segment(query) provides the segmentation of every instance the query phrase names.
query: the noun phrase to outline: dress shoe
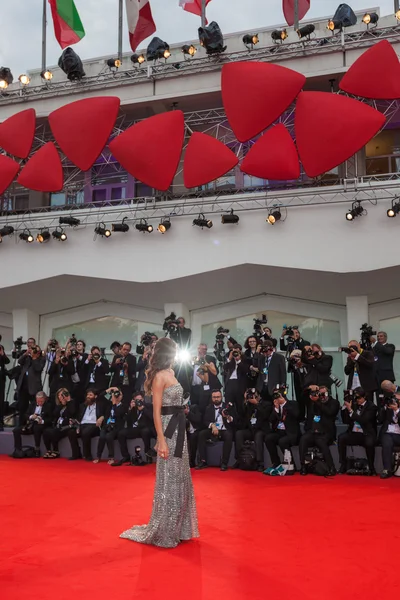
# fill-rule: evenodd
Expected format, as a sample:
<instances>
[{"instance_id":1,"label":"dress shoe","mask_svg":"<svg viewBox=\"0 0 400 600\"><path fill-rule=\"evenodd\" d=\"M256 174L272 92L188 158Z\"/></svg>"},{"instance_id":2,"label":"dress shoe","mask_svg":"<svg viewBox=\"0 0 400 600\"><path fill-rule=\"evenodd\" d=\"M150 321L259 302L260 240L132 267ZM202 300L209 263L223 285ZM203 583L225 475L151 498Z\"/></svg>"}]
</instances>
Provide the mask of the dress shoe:
<instances>
[{"instance_id":1,"label":"dress shoe","mask_svg":"<svg viewBox=\"0 0 400 600\"><path fill-rule=\"evenodd\" d=\"M203 461L201 462L196 466L196 470L201 470L207 468L208 466L206 462Z\"/></svg>"},{"instance_id":2,"label":"dress shoe","mask_svg":"<svg viewBox=\"0 0 400 600\"><path fill-rule=\"evenodd\" d=\"M118 467L123 465L124 464L129 463L130 465L131 461L129 457L126 457L121 459L118 461L116 461L110 466L114 467Z\"/></svg>"},{"instance_id":3,"label":"dress shoe","mask_svg":"<svg viewBox=\"0 0 400 600\"><path fill-rule=\"evenodd\" d=\"M35 448L34 453L35 458L40 458L41 456L40 449L36 448L38 449Z\"/></svg>"},{"instance_id":4,"label":"dress shoe","mask_svg":"<svg viewBox=\"0 0 400 600\"><path fill-rule=\"evenodd\" d=\"M329 476L335 476L337 475L337 471L335 467L331 467L329 470Z\"/></svg>"},{"instance_id":5,"label":"dress shoe","mask_svg":"<svg viewBox=\"0 0 400 600\"><path fill-rule=\"evenodd\" d=\"M260 462L260 464L258 464L257 469L258 472L264 472L265 468L264 470L264 464L263 466Z\"/></svg>"},{"instance_id":6,"label":"dress shoe","mask_svg":"<svg viewBox=\"0 0 400 600\"><path fill-rule=\"evenodd\" d=\"M383 479L387 479L393 476L391 472L387 470L383 470L381 474L380 473L380 478Z\"/></svg>"},{"instance_id":7,"label":"dress shoe","mask_svg":"<svg viewBox=\"0 0 400 600\"><path fill-rule=\"evenodd\" d=\"M78 455L80 456L72 456L67 459L70 461L72 461L82 459L82 456Z\"/></svg>"},{"instance_id":8,"label":"dress shoe","mask_svg":"<svg viewBox=\"0 0 400 600\"><path fill-rule=\"evenodd\" d=\"M228 470L228 466L226 464L222 463L220 469L222 471L226 471Z\"/></svg>"},{"instance_id":9,"label":"dress shoe","mask_svg":"<svg viewBox=\"0 0 400 600\"><path fill-rule=\"evenodd\" d=\"M369 470L368 472L368 476L376 476L377 474L374 468L373 470Z\"/></svg>"},{"instance_id":10,"label":"dress shoe","mask_svg":"<svg viewBox=\"0 0 400 600\"><path fill-rule=\"evenodd\" d=\"M232 469L239 469L239 462L237 461L236 460L232 467Z\"/></svg>"},{"instance_id":11,"label":"dress shoe","mask_svg":"<svg viewBox=\"0 0 400 600\"><path fill-rule=\"evenodd\" d=\"M302 465L300 471L300 475L308 475L308 471L305 465Z\"/></svg>"},{"instance_id":12,"label":"dress shoe","mask_svg":"<svg viewBox=\"0 0 400 600\"><path fill-rule=\"evenodd\" d=\"M346 474L347 472L347 468L346 464L341 464L338 473L341 474Z\"/></svg>"}]
</instances>

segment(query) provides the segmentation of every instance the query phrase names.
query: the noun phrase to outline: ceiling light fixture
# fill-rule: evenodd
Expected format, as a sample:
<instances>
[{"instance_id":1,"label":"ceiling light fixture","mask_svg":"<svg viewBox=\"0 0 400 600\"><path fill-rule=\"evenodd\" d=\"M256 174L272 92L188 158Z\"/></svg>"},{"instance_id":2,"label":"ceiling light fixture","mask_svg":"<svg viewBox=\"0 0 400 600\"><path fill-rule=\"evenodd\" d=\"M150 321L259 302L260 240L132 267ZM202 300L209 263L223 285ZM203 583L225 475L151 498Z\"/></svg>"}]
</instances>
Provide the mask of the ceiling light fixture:
<instances>
[{"instance_id":1,"label":"ceiling light fixture","mask_svg":"<svg viewBox=\"0 0 400 600\"><path fill-rule=\"evenodd\" d=\"M126 216L122 221L121 223L115 223L111 225L112 231L113 232L120 232L125 233L129 231L129 226L126 222L127 218Z\"/></svg>"},{"instance_id":2,"label":"ceiling light fixture","mask_svg":"<svg viewBox=\"0 0 400 600\"><path fill-rule=\"evenodd\" d=\"M228 214L224 215L221 216L221 223L224 224L238 224L239 220L239 216L236 214L234 214L233 209Z\"/></svg>"},{"instance_id":3,"label":"ceiling light fixture","mask_svg":"<svg viewBox=\"0 0 400 600\"><path fill-rule=\"evenodd\" d=\"M52 232L52 235L55 240L63 242L67 240L67 235L63 229L58 227L57 227L55 231Z\"/></svg>"},{"instance_id":4,"label":"ceiling light fixture","mask_svg":"<svg viewBox=\"0 0 400 600\"><path fill-rule=\"evenodd\" d=\"M34 238L29 230L25 229L19 236L20 239L28 243L32 243L34 240Z\"/></svg>"},{"instance_id":5,"label":"ceiling light fixture","mask_svg":"<svg viewBox=\"0 0 400 600\"><path fill-rule=\"evenodd\" d=\"M202 212L197 218L193 220L193 226L201 227L202 229L205 227L209 229L213 228L213 222L210 220L206 219L204 214Z\"/></svg>"},{"instance_id":6,"label":"ceiling light fixture","mask_svg":"<svg viewBox=\"0 0 400 600\"><path fill-rule=\"evenodd\" d=\"M140 222L135 225L135 228L139 231L143 233L152 233L153 231L153 227L152 225L148 223L146 219L140 219Z\"/></svg>"},{"instance_id":7,"label":"ceiling light fixture","mask_svg":"<svg viewBox=\"0 0 400 600\"><path fill-rule=\"evenodd\" d=\"M95 229L95 234L99 235L102 237L104 237L109 238L111 235L111 230L106 227L104 223L105 222L101 222Z\"/></svg>"}]
</instances>

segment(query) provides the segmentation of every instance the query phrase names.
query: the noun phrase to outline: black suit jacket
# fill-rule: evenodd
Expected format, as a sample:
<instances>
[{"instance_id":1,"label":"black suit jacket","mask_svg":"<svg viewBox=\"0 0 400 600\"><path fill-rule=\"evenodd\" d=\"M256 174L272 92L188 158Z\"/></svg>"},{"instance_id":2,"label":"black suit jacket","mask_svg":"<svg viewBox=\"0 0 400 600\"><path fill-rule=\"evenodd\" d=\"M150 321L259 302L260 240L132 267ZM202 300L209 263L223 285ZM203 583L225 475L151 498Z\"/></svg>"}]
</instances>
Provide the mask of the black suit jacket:
<instances>
[{"instance_id":1,"label":"black suit jacket","mask_svg":"<svg viewBox=\"0 0 400 600\"><path fill-rule=\"evenodd\" d=\"M101 397L100 398L98 397L96 401L96 419L98 419L105 416L107 405L106 401ZM81 422L84 416L87 406L86 402L82 404L81 404L79 408L77 420Z\"/></svg>"},{"instance_id":2,"label":"black suit jacket","mask_svg":"<svg viewBox=\"0 0 400 600\"><path fill-rule=\"evenodd\" d=\"M204 428L203 417L202 413L199 406L195 405L191 405L189 411L189 412L186 416L187 430L189 430L190 423L196 431L198 431Z\"/></svg>"},{"instance_id":3,"label":"black suit jacket","mask_svg":"<svg viewBox=\"0 0 400 600\"><path fill-rule=\"evenodd\" d=\"M304 378L303 385L305 388L311 385L323 386L324 385L330 388L332 384L330 375L333 361L333 356L324 354L321 357L317 358L306 359L305 365L307 370Z\"/></svg>"},{"instance_id":4,"label":"black suit jacket","mask_svg":"<svg viewBox=\"0 0 400 600\"><path fill-rule=\"evenodd\" d=\"M5 385L6 379L6 370L5 365L9 364L10 363L10 359L4 354L5 355L0 356L0 386Z\"/></svg>"},{"instance_id":5,"label":"black suit jacket","mask_svg":"<svg viewBox=\"0 0 400 600\"><path fill-rule=\"evenodd\" d=\"M17 385L17 391L20 391L25 377L27 377L27 383L29 394L34 395L43 389L41 375L46 363L45 357L41 356L34 361L29 355L23 355L18 361L21 368L21 373L20 373Z\"/></svg>"},{"instance_id":6,"label":"black suit jacket","mask_svg":"<svg viewBox=\"0 0 400 600\"><path fill-rule=\"evenodd\" d=\"M285 339L280 338L280 349L282 352L286 352L289 348L289 346L291 350L300 349L298 350L303 350L306 346L310 346L310 342L301 338L293 343L294 344L286 344Z\"/></svg>"},{"instance_id":7,"label":"black suit jacket","mask_svg":"<svg viewBox=\"0 0 400 600\"><path fill-rule=\"evenodd\" d=\"M306 431L316 431L323 435L327 435L331 444L336 438L336 426L335 421L340 409L340 404L338 400L330 396L326 402L322 402L321 400L313 401L309 400L308 405L306 425L305 426ZM317 423L314 421L314 417L319 417L320 419Z\"/></svg>"},{"instance_id":8,"label":"black suit jacket","mask_svg":"<svg viewBox=\"0 0 400 600\"><path fill-rule=\"evenodd\" d=\"M112 402L107 402L105 409L105 417L103 422L102 429L106 429L108 424L107 422L111 417L112 410L114 409L114 418L115 420L114 429L117 430L123 429L125 426L125 421L128 409L126 405L121 402L119 405L113 405Z\"/></svg>"},{"instance_id":9,"label":"black suit jacket","mask_svg":"<svg viewBox=\"0 0 400 600\"><path fill-rule=\"evenodd\" d=\"M143 358L141 355L138 361L136 366L137 372L137 376L135 386L135 390L137 391L141 391L144 389L144 385L146 378L146 374L145 372L148 367L148 360Z\"/></svg>"},{"instance_id":10,"label":"black suit jacket","mask_svg":"<svg viewBox=\"0 0 400 600\"><path fill-rule=\"evenodd\" d=\"M71 377L74 372L74 366L71 360L69 359L66 365L62 364L61 361L57 363L53 361L49 369L49 373L50 393L55 394L59 389L64 388L71 390L72 388L72 382Z\"/></svg>"},{"instance_id":11,"label":"black suit jacket","mask_svg":"<svg viewBox=\"0 0 400 600\"><path fill-rule=\"evenodd\" d=\"M77 414L77 406L72 398L65 406L61 405L57 405L53 413L53 421L52 423L53 427L61 428L69 426L69 419L75 419ZM62 417L62 421L58 426L58 421L61 415ZM62 415L61 414L62 411L64 411Z\"/></svg>"},{"instance_id":12,"label":"black suit jacket","mask_svg":"<svg viewBox=\"0 0 400 600\"><path fill-rule=\"evenodd\" d=\"M395 380L395 376L393 368L393 360L395 352L395 345L387 343L383 344L377 342L373 348L374 355L377 359L376 364L377 375L379 383L385 380L388 380L394 382Z\"/></svg>"},{"instance_id":13,"label":"black suit jacket","mask_svg":"<svg viewBox=\"0 0 400 600\"><path fill-rule=\"evenodd\" d=\"M42 407L42 411L40 417L44 420L43 427L50 427L52 423L53 411L52 406L50 402L46 401ZM37 404L32 402L29 407L27 412L25 416L25 423L29 423L29 417L34 414Z\"/></svg>"},{"instance_id":14,"label":"black suit jacket","mask_svg":"<svg viewBox=\"0 0 400 600\"><path fill-rule=\"evenodd\" d=\"M358 364L358 372L361 386L363 390L368 392L377 390L378 388L375 365L374 356L371 351L362 351L357 361L354 362L349 356L344 370L346 375L348 375L347 389L352 389L353 378L355 367L355 362Z\"/></svg>"},{"instance_id":15,"label":"black suit jacket","mask_svg":"<svg viewBox=\"0 0 400 600\"><path fill-rule=\"evenodd\" d=\"M142 429L147 428L154 429L153 410L153 404L145 404L142 412L141 410L142 415L138 421L139 412L137 408L129 409L127 413L126 418L127 427L131 429L138 420L137 428Z\"/></svg>"},{"instance_id":16,"label":"black suit jacket","mask_svg":"<svg viewBox=\"0 0 400 600\"><path fill-rule=\"evenodd\" d=\"M134 389L136 380L136 372L137 368L136 363L136 357L129 353L124 359L121 355L114 355L110 369L112 374L111 385L120 388L123 386L124 375L121 375L121 371L123 371L123 363L119 364L116 364L116 361L121 358L127 363L128 367L127 372L129 384L132 390Z\"/></svg>"},{"instance_id":17,"label":"black suit jacket","mask_svg":"<svg viewBox=\"0 0 400 600\"><path fill-rule=\"evenodd\" d=\"M243 354L240 362L237 366L237 378L238 384L244 394L247 387L248 381L249 362ZM230 378L236 367L236 363L234 359L224 364L224 380L225 386L229 383Z\"/></svg>"},{"instance_id":18,"label":"black suit jacket","mask_svg":"<svg viewBox=\"0 0 400 600\"><path fill-rule=\"evenodd\" d=\"M191 329L185 327L183 328L178 327L178 328L171 333L170 336L181 348L187 348L190 346L191 332L192 334Z\"/></svg>"},{"instance_id":19,"label":"black suit jacket","mask_svg":"<svg viewBox=\"0 0 400 600\"><path fill-rule=\"evenodd\" d=\"M281 385L286 383L286 364L284 356L275 352L274 352L271 359L268 370L268 381L267 385L269 394L271 395L278 384ZM259 372L256 385L256 389L261 392L264 386L265 376L263 372L266 362L266 357L261 354L257 354L255 359L257 368L259 369Z\"/></svg>"},{"instance_id":20,"label":"black suit jacket","mask_svg":"<svg viewBox=\"0 0 400 600\"><path fill-rule=\"evenodd\" d=\"M393 421L394 413L393 409L388 408L386 405L380 409L378 413L378 420L381 425L382 423L382 426L380 432L380 436L385 433L387 433L388 427L390 424L394 424L395 422Z\"/></svg>"},{"instance_id":21,"label":"black suit jacket","mask_svg":"<svg viewBox=\"0 0 400 600\"><path fill-rule=\"evenodd\" d=\"M209 428L212 423L215 423L215 408L213 404L207 406L204 417L204 427ZM225 417L223 417L223 423L227 430L234 430L237 419L236 411L234 407L230 407L230 414L233 418L233 421L229 423ZM221 406L221 410L227 407L224 402Z\"/></svg>"},{"instance_id":22,"label":"black suit jacket","mask_svg":"<svg viewBox=\"0 0 400 600\"><path fill-rule=\"evenodd\" d=\"M244 429L248 429L252 431L257 431L261 430L265 433L269 433L271 428L269 419L271 414L272 404L265 401L260 400L258 404L256 405L246 401L242 424L240 425ZM255 425L251 423L252 417L256 419Z\"/></svg>"},{"instance_id":23,"label":"black suit jacket","mask_svg":"<svg viewBox=\"0 0 400 600\"><path fill-rule=\"evenodd\" d=\"M93 388L100 392L106 390L109 386L109 364L107 359L101 358L97 366L92 358L88 363L85 362L84 372L85 376L85 389ZM94 373L94 383L91 383L91 374Z\"/></svg>"},{"instance_id":24,"label":"black suit jacket","mask_svg":"<svg viewBox=\"0 0 400 600\"><path fill-rule=\"evenodd\" d=\"M273 432L279 431L278 426L282 421L285 426L285 430L288 435L298 438L300 437L299 412L299 407L297 402L291 401L287 401L281 408L281 413L278 413L273 405L269 419Z\"/></svg>"},{"instance_id":25,"label":"black suit jacket","mask_svg":"<svg viewBox=\"0 0 400 600\"><path fill-rule=\"evenodd\" d=\"M348 432L352 432L353 427L355 422L359 423L359 424L363 430L363 434L376 436L377 432L377 407L372 401L366 401L363 407L359 407L356 402L353 402L353 411L352 416L346 408L342 408L342 420L344 424L348 424Z\"/></svg>"}]
</instances>

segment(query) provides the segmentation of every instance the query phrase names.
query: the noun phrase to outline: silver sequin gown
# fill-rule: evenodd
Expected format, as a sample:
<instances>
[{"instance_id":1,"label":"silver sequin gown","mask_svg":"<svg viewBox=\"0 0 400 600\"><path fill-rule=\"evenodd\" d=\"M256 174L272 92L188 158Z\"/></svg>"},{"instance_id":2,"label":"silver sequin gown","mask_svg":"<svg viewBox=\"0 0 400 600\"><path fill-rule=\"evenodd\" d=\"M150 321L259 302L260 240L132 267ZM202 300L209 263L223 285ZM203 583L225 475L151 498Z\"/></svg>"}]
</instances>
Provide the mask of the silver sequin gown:
<instances>
[{"instance_id":1,"label":"silver sequin gown","mask_svg":"<svg viewBox=\"0 0 400 600\"><path fill-rule=\"evenodd\" d=\"M151 518L148 525L135 526L122 533L120 537L141 543L154 545L167 548L176 547L181 541L199 537L196 507L190 470L186 434L185 432L182 458L174 457L178 435L177 429L173 434L171 439L166 438L169 450L169 459L157 458L156 480ZM176 384L165 389L163 394L162 407L183 406L183 391L180 384ZM173 415L161 415L164 433Z\"/></svg>"}]
</instances>

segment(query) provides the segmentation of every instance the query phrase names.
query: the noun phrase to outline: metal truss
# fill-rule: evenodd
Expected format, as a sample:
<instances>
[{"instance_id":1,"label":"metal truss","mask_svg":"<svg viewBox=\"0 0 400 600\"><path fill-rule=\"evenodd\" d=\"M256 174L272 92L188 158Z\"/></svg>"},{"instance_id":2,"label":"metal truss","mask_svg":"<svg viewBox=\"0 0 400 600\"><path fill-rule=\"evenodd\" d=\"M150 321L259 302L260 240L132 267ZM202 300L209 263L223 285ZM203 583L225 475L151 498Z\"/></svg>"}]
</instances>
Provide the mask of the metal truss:
<instances>
[{"instance_id":1,"label":"metal truss","mask_svg":"<svg viewBox=\"0 0 400 600\"><path fill-rule=\"evenodd\" d=\"M68 81L49 83L42 85L4 91L0 93L0 105L26 102L43 98L79 94L100 88L109 88L120 87L157 79L176 77L187 74L195 74L220 70L225 63L256 60L264 62L276 62L298 57L305 57L341 51L345 54L348 50L367 48L384 39L394 43L400 43L400 25L390 27L365 29L355 32L347 33L343 31L334 35L323 38L313 38L290 43L278 43L262 48L256 48L233 53L224 53L203 58L198 58L173 62L149 64L147 68L140 67L114 72L108 72L103 68L99 74L89 77L84 77L81 81L75 82Z\"/></svg>"}]
</instances>

